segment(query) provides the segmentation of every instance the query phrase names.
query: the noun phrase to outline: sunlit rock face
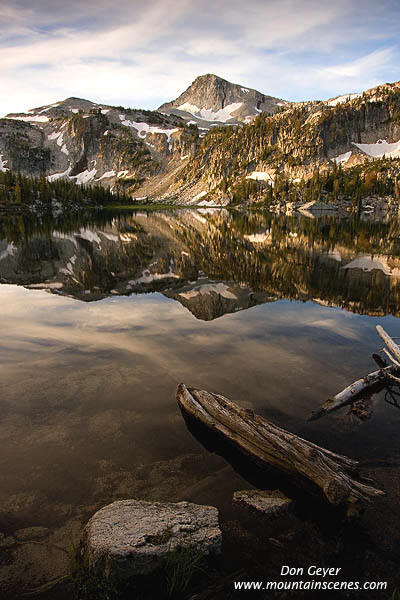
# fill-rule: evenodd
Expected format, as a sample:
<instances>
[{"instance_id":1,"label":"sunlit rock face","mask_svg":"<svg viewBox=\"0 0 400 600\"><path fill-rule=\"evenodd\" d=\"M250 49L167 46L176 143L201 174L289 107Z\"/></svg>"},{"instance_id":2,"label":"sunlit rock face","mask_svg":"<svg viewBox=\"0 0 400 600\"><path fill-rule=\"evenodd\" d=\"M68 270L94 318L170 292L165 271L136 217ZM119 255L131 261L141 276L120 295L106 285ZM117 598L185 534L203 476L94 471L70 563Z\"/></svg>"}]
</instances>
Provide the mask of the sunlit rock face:
<instances>
[{"instance_id":1,"label":"sunlit rock face","mask_svg":"<svg viewBox=\"0 0 400 600\"><path fill-rule=\"evenodd\" d=\"M371 160L384 157L398 158L400 154L400 82L369 89L364 94L344 96L339 99L282 104L274 115L268 116L264 112L245 127L239 126L229 133L219 129L206 136L190 162L185 173L185 180L192 186L201 180L204 191L216 198L223 197L228 181L231 189L233 183L240 184L244 177L258 181L260 191L272 184L283 175L294 181L310 177L316 169L325 170L340 164L343 169L365 164L365 173ZM179 106L192 110L193 114L201 115L201 110L190 109L190 101ZM388 176L398 176L398 169L395 164Z\"/></svg>"},{"instance_id":2,"label":"sunlit rock face","mask_svg":"<svg viewBox=\"0 0 400 600\"><path fill-rule=\"evenodd\" d=\"M281 107L289 107L292 103L259 92L253 89L232 83L212 74L207 74L196 78L190 86L176 99L163 105L158 109L161 113L180 116L187 121L195 123L200 127L208 128L217 124L236 124L240 122L249 122L260 113L265 112L272 115Z\"/></svg>"},{"instance_id":3,"label":"sunlit rock face","mask_svg":"<svg viewBox=\"0 0 400 600\"><path fill-rule=\"evenodd\" d=\"M398 226L395 221L390 224L342 221L332 218L313 220L302 217L275 217L268 215L243 215L219 211L212 212L185 210L172 213L137 213L130 215L97 215L97 222L76 219L71 223L53 222L32 224L30 220L10 219L3 224L0 245L0 277L2 282L20 284L33 289L40 288L88 302L114 296L159 292L178 302L198 319L210 320L264 303L280 299L309 300L325 305L342 307L354 312L379 315L397 314L399 302L400 261L396 239Z\"/></svg>"}]
</instances>

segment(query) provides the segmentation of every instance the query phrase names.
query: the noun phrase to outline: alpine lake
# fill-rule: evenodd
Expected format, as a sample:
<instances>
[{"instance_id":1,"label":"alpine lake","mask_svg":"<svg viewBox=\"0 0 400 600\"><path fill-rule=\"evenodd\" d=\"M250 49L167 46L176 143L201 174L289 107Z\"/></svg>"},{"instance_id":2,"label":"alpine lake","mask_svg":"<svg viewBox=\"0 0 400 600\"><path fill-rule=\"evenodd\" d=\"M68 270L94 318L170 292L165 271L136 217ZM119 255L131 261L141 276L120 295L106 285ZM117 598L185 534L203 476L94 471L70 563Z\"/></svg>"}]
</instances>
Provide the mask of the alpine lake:
<instances>
[{"instance_id":1,"label":"alpine lake","mask_svg":"<svg viewBox=\"0 0 400 600\"><path fill-rule=\"evenodd\" d=\"M204 208L147 211L119 210L49 218L0 216L0 481L0 592L7 600L35 590L38 598L71 598L62 585L47 590L43 586L70 572L72 551L89 517L99 508L115 500L129 498L168 501L188 500L217 507L229 539L235 524L231 504L233 491L257 486L275 490L276 480L249 473L232 458L190 431L176 403L175 392L179 382L221 394L309 440L360 461L361 469L387 492L356 524L348 525L301 499L298 512L309 527L309 538L292 542L292 551L315 558L315 544L335 552L333 562L350 580L355 562L358 578L393 580L400 565L400 533L399 522L400 410L395 397L384 390L369 398L362 407L348 406L317 421L306 420L327 399L355 380L376 369L371 355L383 346L374 328L380 323L392 336L400 336L400 222L395 218L376 220L369 214L341 219L330 215L283 216L260 212ZM244 533L236 554L247 546ZM268 557L262 568L269 573Z\"/></svg>"}]
</instances>

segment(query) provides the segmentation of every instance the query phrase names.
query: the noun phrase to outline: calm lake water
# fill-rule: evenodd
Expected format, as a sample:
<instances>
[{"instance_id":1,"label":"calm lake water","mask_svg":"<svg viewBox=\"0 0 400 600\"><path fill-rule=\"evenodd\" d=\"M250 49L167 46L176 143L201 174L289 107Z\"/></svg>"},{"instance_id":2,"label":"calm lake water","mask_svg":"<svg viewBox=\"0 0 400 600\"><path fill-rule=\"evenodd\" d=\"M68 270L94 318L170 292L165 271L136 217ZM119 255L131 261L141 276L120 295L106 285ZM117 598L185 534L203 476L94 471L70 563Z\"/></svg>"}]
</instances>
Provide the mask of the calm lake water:
<instances>
[{"instance_id":1,"label":"calm lake water","mask_svg":"<svg viewBox=\"0 0 400 600\"><path fill-rule=\"evenodd\" d=\"M375 369L371 354L382 346L374 327L379 323L394 336L400 335L400 223L332 218L282 217L205 209L152 213L107 213L88 218L37 221L2 217L0 221L0 440L1 446L0 531L9 537L22 527L47 527L47 546L39 558L31 543L17 559L10 552L0 565L0 581L11 587L16 582L38 585L64 570L62 543L99 507L116 499L134 497L157 500L189 500L216 505L227 513L233 491L250 486L223 457L210 452L189 432L175 402L175 389L179 382L217 392L328 448L362 460L365 464L399 454L400 411L378 395L371 418L362 422L345 409L317 422L306 423L309 415L319 404L357 378Z\"/></svg>"}]
</instances>

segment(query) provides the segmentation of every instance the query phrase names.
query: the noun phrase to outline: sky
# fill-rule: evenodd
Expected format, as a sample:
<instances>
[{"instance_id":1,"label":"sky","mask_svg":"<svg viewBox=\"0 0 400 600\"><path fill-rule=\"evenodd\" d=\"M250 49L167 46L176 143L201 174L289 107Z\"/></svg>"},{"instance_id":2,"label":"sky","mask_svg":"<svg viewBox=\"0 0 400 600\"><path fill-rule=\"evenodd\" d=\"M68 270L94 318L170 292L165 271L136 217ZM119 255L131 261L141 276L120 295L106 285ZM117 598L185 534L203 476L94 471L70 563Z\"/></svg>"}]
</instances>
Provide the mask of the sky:
<instances>
[{"instance_id":1,"label":"sky","mask_svg":"<svg viewBox=\"0 0 400 600\"><path fill-rule=\"evenodd\" d=\"M270 95L289 100L325 99L370 88L380 83L400 80L400 0L245 0L84 0L0 0L0 116L55 102L73 96L102 103L152 109L179 96L198 75L211 73Z\"/></svg>"}]
</instances>

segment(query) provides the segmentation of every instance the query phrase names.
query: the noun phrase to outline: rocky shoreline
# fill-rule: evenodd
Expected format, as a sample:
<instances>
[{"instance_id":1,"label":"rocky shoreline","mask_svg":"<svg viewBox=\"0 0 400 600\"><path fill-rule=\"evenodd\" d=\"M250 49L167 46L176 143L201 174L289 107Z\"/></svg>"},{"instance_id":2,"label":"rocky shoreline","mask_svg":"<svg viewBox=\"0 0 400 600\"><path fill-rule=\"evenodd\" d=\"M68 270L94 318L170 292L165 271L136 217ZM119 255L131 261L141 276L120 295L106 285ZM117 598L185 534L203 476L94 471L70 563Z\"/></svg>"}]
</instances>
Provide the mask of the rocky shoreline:
<instances>
[{"instance_id":1,"label":"rocky shoreline","mask_svg":"<svg viewBox=\"0 0 400 600\"><path fill-rule=\"evenodd\" d=\"M299 564L299 552L301 548L301 563L346 565L346 557L353 556L345 570L347 578L386 579L392 587L398 568L394 549L398 540L399 519L393 515L400 493L397 476L398 464L395 460L368 467L363 474L376 480L388 495L378 501L375 510L369 510L357 521L348 523L336 512L329 511L311 501L304 503L301 498L290 500L277 490L243 489L238 477L235 488L223 494L230 497L230 508L221 505L218 493L219 471L193 487L193 492L183 493L185 469L179 468L181 485L173 503L164 499L171 496L171 491L154 490L147 501L133 499L114 502L102 508L94 507L86 527L84 513L79 517L71 515L63 527L56 531L37 526L6 533L0 536L0 547L3 560L0 570L0 588L10 600L20 599L26 593L38 600L68 599L91 600L132 598L132 590L142 586L142 599L182 598L186 600L229 599L232 592L234 580L277 579L282 564ZM157 561L162 557L155 570L149 573L133 576L132 569L121 569L129 553L134 557L136 551ZM182 576L182 566L186 578L189 569L192 579L186 590L167 596L164 581L171 583L172 574ZM122 561L118 563L118 576L113 580L105 568L107 563L99 558L118 551L117 538L121 541ZM200 487L214 489L217 508L203 505ZM125 526L141 516L135 544L131 546L126 544L131 534ZM157 519L164 507L175 526ZM175 552L173 539L179 543L186 540L186 552ZM98 558L90 564L87 551L93 556L94 542ZM21 576L18 589L12 583L12 574ZM269 598L287 598L282 592L271 592ZM203 552L203 538L208 543L212 553ZM195 495L196 503L177 499ZM142 519L143 509L149 518L145 524ZM197 536L198 545L191 544L191 537ZM387 600L387 593L373 598ZM299 593L298 598L307 598L307 592ZM252 592L246 592L246 598L253 597ZM163 472L165 478L170 470Z\"/></svg>"},{"instance_id":2,"label":"rocky shoreline","mask_svg":"<svg viewBox=\"0 0 400 600\"><path fill-rule=\"evenodd\" d=\"M264 208L273 213L280 214L292 215L297 212L305 216L312 214L314 216L355 214L360 213L364 215L372 215L378 217L383 217L387 215L398 215L400 211L399 201L392 196L369 196L362 199L359 206L355 206L351 199L342 199L334 203L324 199L306 203L298 202L279 202L271 204Z\"/></svg>"}]
</instances>

